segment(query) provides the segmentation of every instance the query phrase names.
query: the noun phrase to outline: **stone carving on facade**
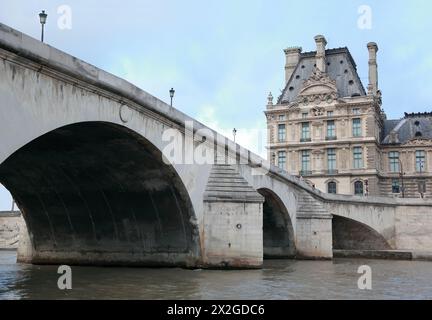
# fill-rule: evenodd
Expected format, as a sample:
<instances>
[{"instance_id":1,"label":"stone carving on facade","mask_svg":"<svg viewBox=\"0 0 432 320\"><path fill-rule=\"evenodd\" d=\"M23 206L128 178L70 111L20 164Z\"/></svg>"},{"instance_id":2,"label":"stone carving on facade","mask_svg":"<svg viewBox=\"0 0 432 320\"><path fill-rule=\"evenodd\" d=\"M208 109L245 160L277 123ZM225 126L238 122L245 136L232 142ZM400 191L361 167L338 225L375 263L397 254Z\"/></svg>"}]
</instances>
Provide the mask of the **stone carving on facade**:
<instances>
[{"instance_id":1,"label":"stone carving on facade","mask_svg":"<svg viewBox=\"0 0 432 320\"><path fill-rule=\"evenodd\" d=\"M313 115L316 116L323 116L325 113L325 108L323 107L314 107L313 109L312 107L312 111L311 109Z\"/></svg>"},{"instance_id":2,"label":"stone carving on facade","mask_svg":"<svg viewBox=\"0 0 432 320\"><path fill-rule=\"evenodd\" d=\"M432 139L422 138L414 138L416 139L412 139L403 144L403 146L432 146Z\"/></svg>"},{"instance_id":3,"label":"stone carving on facade","mask_svg":"<svg viewBox=\"0 0 432 320\"><path fill-rule=\"evenodd\" d=\"M338 94L336 85L336 81L331 79L328 75L317 68L315 68L312 74L309 79L305 80L297 98L297 102L307 105L308 103L312 103L319 104L323 102L331 103L338 99Z\"/></svg>"}]
</instances>

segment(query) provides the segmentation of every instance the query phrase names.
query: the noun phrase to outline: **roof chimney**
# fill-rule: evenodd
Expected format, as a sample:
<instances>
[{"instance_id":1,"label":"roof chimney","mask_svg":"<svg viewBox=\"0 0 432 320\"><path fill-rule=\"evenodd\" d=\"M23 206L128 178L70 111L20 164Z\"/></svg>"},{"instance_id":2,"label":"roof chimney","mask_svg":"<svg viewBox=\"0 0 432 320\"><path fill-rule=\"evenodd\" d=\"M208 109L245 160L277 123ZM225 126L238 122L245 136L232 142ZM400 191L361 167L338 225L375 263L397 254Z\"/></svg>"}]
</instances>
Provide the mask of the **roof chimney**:
<instances>
[{"instance_id":1,"label":"roof chimney","mask_svg":"<svg viewBox=\"0 0 432 320\"><path fill-rule=\"evenodd\" d=\"M377 62L377 58L376 60L378 48L377 44L373 42L368 42L367 46L369 53L369 62L368 60L369 68L369 77L368 94L376 95L378 90L378 79Z\"/></svg>"},{"instance_id":2,"label":"roof chimney","mask_svg":"<svg viewBox=\"0 0 432 320\"><path fill-rule=\"evenodd\" d=\"M316 67L322 72L326 72L325 50L325 45L326 47L327 42L324 36L322 35L318 35L314 37L314 39L316 43Z\"/></svg>"},{"instance_id":3,"label":"roof chimney","mask_svg":"<svg viewBox=\"0 0 432 320\"><path fill-rule=\"evenodd\" d=\"M286 58L285 71L285 83L289 83L288 82L298 63L300 58L300 54L303 48L299 47L291 47L284 50Z\"/></svg>"}]
</instances>

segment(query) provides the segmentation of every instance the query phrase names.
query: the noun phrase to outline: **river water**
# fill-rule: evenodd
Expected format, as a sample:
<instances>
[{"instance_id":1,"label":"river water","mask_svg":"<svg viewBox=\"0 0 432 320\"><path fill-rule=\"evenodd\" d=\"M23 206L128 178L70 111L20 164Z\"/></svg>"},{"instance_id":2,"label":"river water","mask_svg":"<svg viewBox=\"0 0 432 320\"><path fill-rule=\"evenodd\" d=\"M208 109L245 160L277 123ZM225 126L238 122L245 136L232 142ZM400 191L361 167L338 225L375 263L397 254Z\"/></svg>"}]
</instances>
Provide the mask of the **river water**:
<instances>
[{"instance_id":1,"label":"river water","mask_svg":"<svg viewBox=\"0 0 432 320\"><path fill-rule=\"evenodd\" d=\"M266 260L262 270L187 270L179 268L126 268L96 267L72 267L72 290L59 290L57 286L57 266L43 266L15 264L16 255L15 251L0 251L0 299L432 299L432 262L349 259L338 259L327 261ZM369 265L372 271L372 290L358 290L357 281L360 276L357 272L359 265Z\"/></svg>"}]
</instances>

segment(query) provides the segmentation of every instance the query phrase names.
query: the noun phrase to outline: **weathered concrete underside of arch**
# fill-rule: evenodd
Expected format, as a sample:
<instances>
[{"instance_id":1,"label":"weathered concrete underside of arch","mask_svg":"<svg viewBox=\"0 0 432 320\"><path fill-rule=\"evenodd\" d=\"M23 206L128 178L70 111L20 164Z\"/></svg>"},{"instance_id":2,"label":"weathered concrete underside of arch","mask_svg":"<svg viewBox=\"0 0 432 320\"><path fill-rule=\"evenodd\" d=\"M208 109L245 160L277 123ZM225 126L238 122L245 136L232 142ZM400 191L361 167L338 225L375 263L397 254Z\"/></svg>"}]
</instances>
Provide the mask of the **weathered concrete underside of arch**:
<instances>
[{"instance_id":1,"label":"weathered concrete underside of arch","mask_svg":"<svg viewBox=\"0 0 432 320\"><path fill-rule=\"evenodd\" d=\"M11 192L22 212L29 230L33 253L28 259L34 263L158 265L196 265L199 258L199 240L197 227L190 223L194 215L193 209L187 193L181 181L171 167L163 163L160 152L139 136L117 125L93 122L87 122L62 127L40 137L21 148L0 165L0 182Z\"/></svg>"}]
</instances>

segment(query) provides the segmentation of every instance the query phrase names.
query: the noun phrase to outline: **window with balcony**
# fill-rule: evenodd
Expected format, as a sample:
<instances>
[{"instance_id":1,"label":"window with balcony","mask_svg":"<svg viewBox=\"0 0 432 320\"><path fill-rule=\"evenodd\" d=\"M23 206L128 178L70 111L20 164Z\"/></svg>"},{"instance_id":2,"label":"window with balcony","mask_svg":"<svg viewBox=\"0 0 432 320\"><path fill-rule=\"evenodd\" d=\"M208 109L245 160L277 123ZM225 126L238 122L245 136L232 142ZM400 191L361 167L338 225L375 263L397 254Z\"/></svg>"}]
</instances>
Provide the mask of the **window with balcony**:
<instances>
[{"instance_id":1,"label":"window with balcony","mask_svg":"<svg viewBox=\"0 0 432 320\"><path fill-rule=\"evenodd\" d=\"M278 167L281 169L285 169L286 159L286 151L278 151Z\"/></svg>"},{"instance_id":2,"label":"window with balcony","mask_svg":"<svg viewBox=\"0 0 432 320\"><path fill-rule=\"evenodd\" d=\"M359 118L355 118L353 119L352 120L352 133L354 137L360 137L362 135L361 124L361 119Z\"/></svg>"},{"instance_id":3,"label":"window with balcony","mask_svg":"<svg viewBox=\"0 0 432 320\"><path fill-rule=\"evenodd\" d=\"M354 147L353 150L353 167L356 169L363 168L363 163L362 148L360 147Z\"/></svg>"},{"instance_id":4,"label":"window with balcony","mask_svg":"<svg viewBox=\"0 0 432 320\"><path fill-rule=\"evenodd\" d=\"M336 132L335 121L333 120L328 120L327 123L327 131L326 140L335 140L336 138Z\"/></svg>"},{"instance_id":5,"label":"window with balcony","mask_svg":"<svg viewBox=\"0 0 432 320\"><path fill-rule=\"evenodd\" d=\"M337 186L336 182L332 181L327 183L327 192L331 194L336 194L337 192Z\"/></svg>"},{"instance_id":6,"label":"window with balcony","mask_svg":"<svg viewBox=\"0 0 432 320\"><path fill-rule=\"evenodd\" d=\"M301 142L310 141L311 141L310 134L310 126L309 122L303 122L301 125Z\"/></svg>"},{"instance_id":7,"label":"window with balcony","mask_svg":"<svg viewBox=\"0 0 432 320\"><path fill-rule=\"evenodd\" d=\"M398 172L400 171L399 166L399 152L395 151L391 151L393 152L389 152L389 166L390 172Z\"/></svg>"},{"instance_id":8,"label":"window with balcony","mask_svg":"<svg viewBox=\"0 0 432 320\"><path fill-rule=\"evenodd\" d=\"M333 174L337 172L336 169L336 149L332 148L328 149L327 150L327 169L329 174Z\"/></svg>"},{"instance_id":9,"label":"window with balcony","mask_svg":"<svg viewBox=\"0 0 432 320\"><path fill-rule=\"evenodd\" d=\"M362 195L360 196L364 195L364 194L363 182L361 181L358 181L354 182L354 194L357 195Z\"/></svg>"},{"instance_id":10,"label":"window with balcony","mask_svg":"<svg viewBox=\"0 0 432 320\"><path fill-rule=\"evenodd\" d=\"M392 193L400 193L400 190L399 179L392 179Z\"/></svg>"},{"instance_id":11,"label":"window with balcony","mask_svg":"<svg viewBox=\"0 0 432 320\"><path fill-rule=\"evenodd\" d=\"M278 127L278 141L281 142L285 141L286 139L286 128L285 124L279 124Z\"/></svg>"},{"instance_id":12,"label":"window with balcony","mask_svg":"<svg viewBox=\"0 0 432 320\"><path fill-rule=\"evenodd\" d=\"M415 152L416 162L416 171L421 173L425 171L425 151L423 150L418 150Z\"/></svg>"},{"instance_id":13,"label":"window with balcony","mask_svg":"<svg viewBox=\"0 0 432 320\"><path fill-rule=\"evenodd\" d=\"M310 151L308 150L302 150L301 153L301 175L306 175L311 173L310 160Z\"/></svg>"}]
</instances>

